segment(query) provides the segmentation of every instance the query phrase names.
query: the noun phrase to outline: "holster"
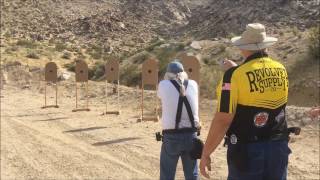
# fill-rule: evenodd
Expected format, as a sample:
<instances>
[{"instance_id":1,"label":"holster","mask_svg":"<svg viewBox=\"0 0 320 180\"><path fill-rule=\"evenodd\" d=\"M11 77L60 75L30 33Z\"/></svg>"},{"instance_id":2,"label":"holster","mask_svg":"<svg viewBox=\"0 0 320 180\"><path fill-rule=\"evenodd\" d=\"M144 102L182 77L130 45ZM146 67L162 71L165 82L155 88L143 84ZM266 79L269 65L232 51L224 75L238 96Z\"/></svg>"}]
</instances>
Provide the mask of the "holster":
<instances>
[{"instance_id":1,"label":"holster","mask_svg":"<svg viewBox=\"0 0 320 180\"><path fill-rule=\"evenodd\" d=\"M202 140L198 138L194 138L193 141L192 148L190 152L189 153L189 154L192 160L193 159L201 159L203 149L204 145L203 141Z\"/></svg>"}]
</instances>

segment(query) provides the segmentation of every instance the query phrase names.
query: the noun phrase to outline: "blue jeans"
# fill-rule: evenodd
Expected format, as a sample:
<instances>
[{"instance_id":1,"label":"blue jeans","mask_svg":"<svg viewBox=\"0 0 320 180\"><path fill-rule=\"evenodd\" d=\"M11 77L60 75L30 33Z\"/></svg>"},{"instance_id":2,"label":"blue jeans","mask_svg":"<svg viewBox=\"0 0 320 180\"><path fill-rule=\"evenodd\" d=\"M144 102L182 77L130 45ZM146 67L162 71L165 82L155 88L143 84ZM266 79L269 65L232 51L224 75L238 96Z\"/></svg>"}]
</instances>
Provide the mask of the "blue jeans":
<instances>
[{"instance_id":1,"label":"blue jeans","mask_svg":"<svg viewBox=\"0 0 320 180\"><path fill-rule=\"evenodd\" d=\"M251 143L243 145L236 145L228 144L227 158L229 174L228 175L228 180L286 180L287 176L288 157L291 152L288 146L288 141L270 141L268 142ZM237 165L237 158L241 157L242 156L244 163L241 168L241 163ZM242 149L243 154L236 154Z\"/></svg>"},{"instance_id":2,"label":"blue jeans","mask_svg":"<svg viewBox=\"0 0 320 180\"><path fill-rule=\"evenodd\" d=\"M198 170L197 160L190 159L189 152L192 147L192 142L195 137L196 139L196 133L180 133L178 134L163 134L163 141L161 149L160 162L160 180L174 180L176 172L176 168L179 157L181 157L183 167L184 175L186 180L197 180L199 175Z\"/></svg>"}]
</instances>

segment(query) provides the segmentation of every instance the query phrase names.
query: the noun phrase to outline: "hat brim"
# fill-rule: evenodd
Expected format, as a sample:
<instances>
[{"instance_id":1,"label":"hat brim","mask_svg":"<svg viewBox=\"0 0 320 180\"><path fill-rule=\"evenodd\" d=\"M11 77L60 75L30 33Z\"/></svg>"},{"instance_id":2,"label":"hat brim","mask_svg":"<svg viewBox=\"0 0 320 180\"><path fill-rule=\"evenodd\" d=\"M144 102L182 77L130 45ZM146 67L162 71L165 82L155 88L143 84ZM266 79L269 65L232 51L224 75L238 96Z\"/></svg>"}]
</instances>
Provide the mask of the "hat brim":
<instances>
[{"instance_id":1,"label":"hat brim","mask_svg":"<svg viewBox=\"0 0 320 180\"><path fill-rule=\"evenodd\" d=\"M239 36L231 39L232 44L240 49L249 50L259 50L267 48L275 44L278 40L277 38L273 37L266 37L264 40L264 41L257 43L249 43L243 42L243 38L242 40L241 36Z\"/></svg>"}]
</instances>

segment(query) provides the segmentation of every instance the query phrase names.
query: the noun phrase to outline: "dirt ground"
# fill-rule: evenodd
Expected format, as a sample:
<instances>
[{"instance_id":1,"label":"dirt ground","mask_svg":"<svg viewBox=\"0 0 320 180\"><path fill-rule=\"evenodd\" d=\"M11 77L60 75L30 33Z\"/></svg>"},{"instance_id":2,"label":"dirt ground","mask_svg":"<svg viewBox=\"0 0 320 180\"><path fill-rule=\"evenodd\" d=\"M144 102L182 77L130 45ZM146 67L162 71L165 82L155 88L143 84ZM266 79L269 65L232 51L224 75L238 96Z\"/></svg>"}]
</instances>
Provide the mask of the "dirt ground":
<instances>
[{"instance_id":1,"label":"dirt ground","mask_svg":"<svg viewBox=\"0 0 320 180\"><path fill-rule=\"evenodd\" d=\"M121 109L122 113L120 116L112 115L105 116L101 115L105 108L103 96L90 95L90 112L71 112L75 105L74 90L73 85L65 86L59 90L59 102L60 108L44 109L40 108L44 103L43 89L30 89L7 85L1 93L1 180L22 179L111 179L120 180L143 179L159 179L159 157L161 143L155 140L155 132L160 130L160 122L136 122L139 115L139 91L125 87L120 88L121 96ZM288 179L304 179L308 180L319 179L319 123L314 123L304 127L300 136L291 138L290 147L293 152L290 156ZM221 144L212 156L213 160L211 175L212 179L226 179L227 174L226 155L226 149ZM203 126L202 139L207 135L215 106L215 101L202 100L200 113ZM183 179L183 171L179 161L176 179ZM110 95L110 108L114 110L116 100L115 95ZM103 83L90 88L94 91L103 91ZM54 102L52 89L48 97L49 103ZM151 96L146 96L148 101L152 100Z\"/></svg>"}]
</instances>

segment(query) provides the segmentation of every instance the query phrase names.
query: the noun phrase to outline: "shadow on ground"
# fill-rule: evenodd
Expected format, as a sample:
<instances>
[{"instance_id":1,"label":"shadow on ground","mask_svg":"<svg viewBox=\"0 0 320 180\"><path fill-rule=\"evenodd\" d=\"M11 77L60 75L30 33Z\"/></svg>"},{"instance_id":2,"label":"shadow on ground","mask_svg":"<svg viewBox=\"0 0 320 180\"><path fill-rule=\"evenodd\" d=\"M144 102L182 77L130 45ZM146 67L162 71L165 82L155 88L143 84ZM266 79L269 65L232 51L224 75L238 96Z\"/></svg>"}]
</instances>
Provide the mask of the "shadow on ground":
<instances>
[{"instance_id":1,"label":"shadow on ground","mask_svg":"<svg viewBox=\"0 0 320 180\"><path fill-rule=\"evenodd\" d=\"M71 133L75 132L90 131L100 129L104 129L108 127L97 126L99 127L95 127L83 128L77 129L65 131L62 132L64 133Z\"/></svg>"},{"instance_id":2,"label":"shadow on ground","mask_svg":"<svg viewBox=\"0 0 320 180\"><path fill-rule=\"evenodd\" d=\"M95 146L101 146L113 144L118 143L129 141L140 139L142 138L133 137L131 138L122 138L114 140L106 141L102 142L98 142L91 145Z\"/></svg>"},{"instance_id":3,"label":"shadow on ground","mask_svg":"<svg viewBox=\"0 0 320 180\"><path fill-rule=\"evenodd\" d=\"M45 121L54 121L59 120L68 119L68 117L61 117L57 118L53 118L38 120L34 120L34 122Z\"/></svg>"}]
</instances>

